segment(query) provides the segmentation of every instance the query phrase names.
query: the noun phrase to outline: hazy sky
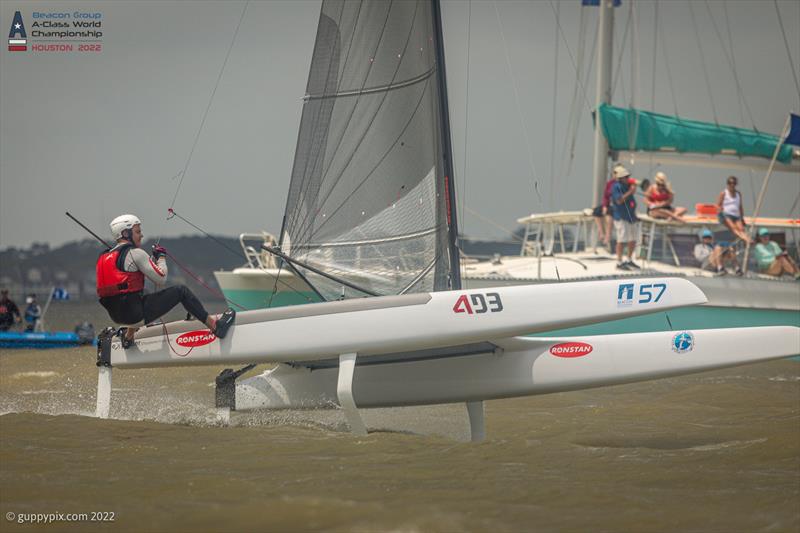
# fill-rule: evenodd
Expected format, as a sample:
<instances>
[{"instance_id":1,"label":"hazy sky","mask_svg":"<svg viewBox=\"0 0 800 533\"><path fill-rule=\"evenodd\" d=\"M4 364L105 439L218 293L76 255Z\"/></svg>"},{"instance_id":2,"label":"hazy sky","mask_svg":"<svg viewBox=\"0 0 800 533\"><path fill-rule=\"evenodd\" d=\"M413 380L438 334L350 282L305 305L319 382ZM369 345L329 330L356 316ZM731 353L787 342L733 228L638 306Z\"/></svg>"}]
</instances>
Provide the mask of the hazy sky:
<instances>
[{"instance_id":1,"label":"hazy sky","mask_svg":"<svg viewBox=\"0 0 800 533\"><path fill-rule=\"evenodd\" d=\"M146 236L187 234L195 231L179 219L165 219L198 131L245 2L183 1L46 2L1 0L0 30L7 32L18 9L32 42L33 12L101 13L102 52L12 52L0 49L0 247L27 246L34 241L56 244L86 237L63 213L70 211L106 237L110 218L129 211L143 219ZM488 221L513 230L516 218L534 212L588 207L591 202L592 127L587 104L594 106L594 70L579 91L576 112L581 114L574 160L568 173L564 155L578 56L581 10L579 0L559 2L444 1L445 39L461 225L467 236L499 236L504 232ZM175 203L176 211L212 233L232 235L264 229L277 233L282 219L319 9L319 1L252 1L247 10ZM636 2L623 51L620 46L631 11L628 1L616 10L614 68L621 67L613 102L672 114L675 108L686 118L714 120L704 73L704 63L719 123L752 126L742 104L720 38L733 49L738 77L755 125L762 131L778 133L790 108L800 112L800 100L772 1L702 1L662 0L658 5L655 107L652 88L655 2ZM675 187L679 206L713 200L728 173L724 170L704 171L665 167ZM783 173L775 176L765 207L775 216L787 216L800 193L800 176ZM800 60L800 1L782 1L778 3L795 66ZM594 56L596 9L584 8L586 50L583 69ZM748 213L763 175L739 173ZM555 80L556 8L567 43L560 36ZM633 165L634 174L643 177L654 170L646 164ZM553 91L558 93L553 150Z\"/></svg>"}]
</instances>

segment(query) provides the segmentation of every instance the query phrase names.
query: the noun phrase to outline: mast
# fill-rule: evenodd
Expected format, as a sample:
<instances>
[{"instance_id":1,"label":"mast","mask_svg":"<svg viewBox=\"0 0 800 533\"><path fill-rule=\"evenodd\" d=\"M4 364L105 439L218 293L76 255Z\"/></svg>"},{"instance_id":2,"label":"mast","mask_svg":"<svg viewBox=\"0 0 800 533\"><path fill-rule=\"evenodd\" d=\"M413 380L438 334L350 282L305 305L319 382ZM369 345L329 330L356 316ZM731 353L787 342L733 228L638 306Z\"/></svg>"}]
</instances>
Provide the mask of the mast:
<instances>
[{"instance_id":1,"label":"mast","mask_svg":"<svg viewBox=\"0 0 800 533\"><path fill-rule=\"evenodd\" d=\"M434 38L436 49L436 61L439 72L438 83L440 118L443 140L444 188L445 188L449 245L451 290L457 290L461 288L459 251L457 245L458 231L455 196L455 183L452 160L453 155L449 115L449 109L446 76L445 59L440 0L432 0L432 10L434 21Z\"/></svg>"},{"instance_id":2,"label":"mast","mask_svg":"<svg viewBox=\"0 0 800 533\"><path fill-rule=\"evenodd\" d=\"M608 143L602 131L599 106L604 103L609 104L611 100L611 94L613 27L613 11L615 0L599 0L599 25L596 96L593 168L593 195L592 206L600 205L605 184L608 174L607 160L608 156Z\"/></svg>"}]
</instances>

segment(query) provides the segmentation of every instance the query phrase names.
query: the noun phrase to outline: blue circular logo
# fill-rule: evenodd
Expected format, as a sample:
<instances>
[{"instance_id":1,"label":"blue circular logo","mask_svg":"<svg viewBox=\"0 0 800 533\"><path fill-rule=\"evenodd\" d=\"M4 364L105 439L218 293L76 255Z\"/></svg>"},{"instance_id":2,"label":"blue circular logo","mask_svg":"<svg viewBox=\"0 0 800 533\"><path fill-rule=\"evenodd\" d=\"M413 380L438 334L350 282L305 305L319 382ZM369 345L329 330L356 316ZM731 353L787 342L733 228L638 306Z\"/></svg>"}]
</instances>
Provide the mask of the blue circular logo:
<instances>
[{"instance_id":1,"label":"blue circular logo","mask_svg":"<svg viewBox=\"0 0 800 533\"><path fill-rule=\"evenodd\" d=\"M686 353L692 351L694 344L694 336L689 332L682 332L673 336L672 341L672 350L677 353Z\"/></svg>"}]
</instances>

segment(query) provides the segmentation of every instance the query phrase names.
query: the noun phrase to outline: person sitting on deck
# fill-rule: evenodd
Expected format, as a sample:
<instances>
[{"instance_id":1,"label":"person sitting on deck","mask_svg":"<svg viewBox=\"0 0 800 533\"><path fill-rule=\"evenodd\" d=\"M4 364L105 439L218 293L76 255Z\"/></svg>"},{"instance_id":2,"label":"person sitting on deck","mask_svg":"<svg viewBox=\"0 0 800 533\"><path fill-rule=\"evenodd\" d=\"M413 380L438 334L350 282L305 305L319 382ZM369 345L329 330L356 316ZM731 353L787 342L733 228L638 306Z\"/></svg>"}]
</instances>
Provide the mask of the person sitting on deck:
<instances>
[{"instance_id":1,"label":"person sitting on deck","mask_svg":"<svg viewBox=\"0 0 800 533\"><path fill-rule=\"evenodd\" d=\"M776 242L770 240L770 234L768 229L763 227L758 230L758 241L753 252L760 272L774 276L780 276L785 273L793 276L797 279L800 279L800 270L797 265L787 252L780 247Z\"/></svg>"},{"instance_id":2,"label":"person sitting on deck","mask_svg":"<svg viewBox=\"0 0 800 533\"><path fill-rule=\"evenodd\" d=\"M167 276L166 249L153 245L153 258L140 248L143 237L140 220L134 215L127 214L115 218L110 224L112 234L117 244L100 255L96 264L97 280L97 293L101 303L115 323L131 326L142 321L146 324L158 319L180 303L192 315L204 323L219 338L224 338L235 317L235 311L229 307L218 319L209 314L194 294L185 285L175 285L151 294L143 294L145 278L149 279L158 287L164 286ZM132 346L137 327L127 327L122 338L123 348Z\"/></svg>"},{"instance_id":3,"label":"person sitting on deck","mask_svg":"<svg viewBox=\"0 0 800 533\"><path fill-rule=\"evenodd\" d=\"M742 271L740 267L733 248L719 244L714 244L714 235L710 230L705 229L700 233L701 242L695 245L693 252L695 259L701 264L701 268L715 272L719 275L723 275L726 273L725 266L726 263L733 266L737 275L742 275Z\"/></svg>"},{"instance_id":4,"label":"person sitting on deck","mask_svg":"<svg viewBox=\"0 0 800 533\"><path fill-rule=\"evenodd\" d=\"M746 243L751 242L745 230L742 195L736 188L738 181L737 176L729 176L726 183L726 188L719 195L717 201L717 205L719 212L718 216L720 224L725 226L739 239Z\"/></svg>"},{"instance_id":5,"label":"person sitting on deck","mask_svg":"<svg viewBox=\"0 0 800 533\"><path fill-rule=\"evenodd\" d=\"M685 222L682 216L687 212L687 208L683 207L676 207L672 205L674 198L674 193L665 173L661 172L657 172L655 176L655 182L649 187L645 193L648 209L648 215L654 218L661 219L672 219L679 222Z\"/></svg>"}]
</instances>

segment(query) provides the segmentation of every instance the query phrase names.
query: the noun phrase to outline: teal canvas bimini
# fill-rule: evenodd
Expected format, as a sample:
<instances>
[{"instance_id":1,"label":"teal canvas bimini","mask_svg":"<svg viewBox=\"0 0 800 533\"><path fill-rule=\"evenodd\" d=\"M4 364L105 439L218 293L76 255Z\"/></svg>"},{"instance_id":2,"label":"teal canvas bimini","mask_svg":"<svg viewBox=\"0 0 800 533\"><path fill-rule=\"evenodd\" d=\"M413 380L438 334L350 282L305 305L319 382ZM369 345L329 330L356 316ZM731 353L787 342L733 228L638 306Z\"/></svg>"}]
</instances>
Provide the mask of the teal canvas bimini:
<instances>
[{"instance_id":1,"label":"teal canvas bimini","mask_svg":"<svg viewBox=\"0 0 800 533\"><path fill-rule=\"evenodd\" d=\"M743 157L751 156L772 159L777 144L781 141L778 136L763 133L753 130L692 120L630 108L620 108L605 104L599 106L602 130L611 150L620 151L658 151L700 153L716 155L733 155ZM784 143L778 153L777 160L782 163L790 163L792 158L792 148Z\"/></svg>"}]
</instances>

